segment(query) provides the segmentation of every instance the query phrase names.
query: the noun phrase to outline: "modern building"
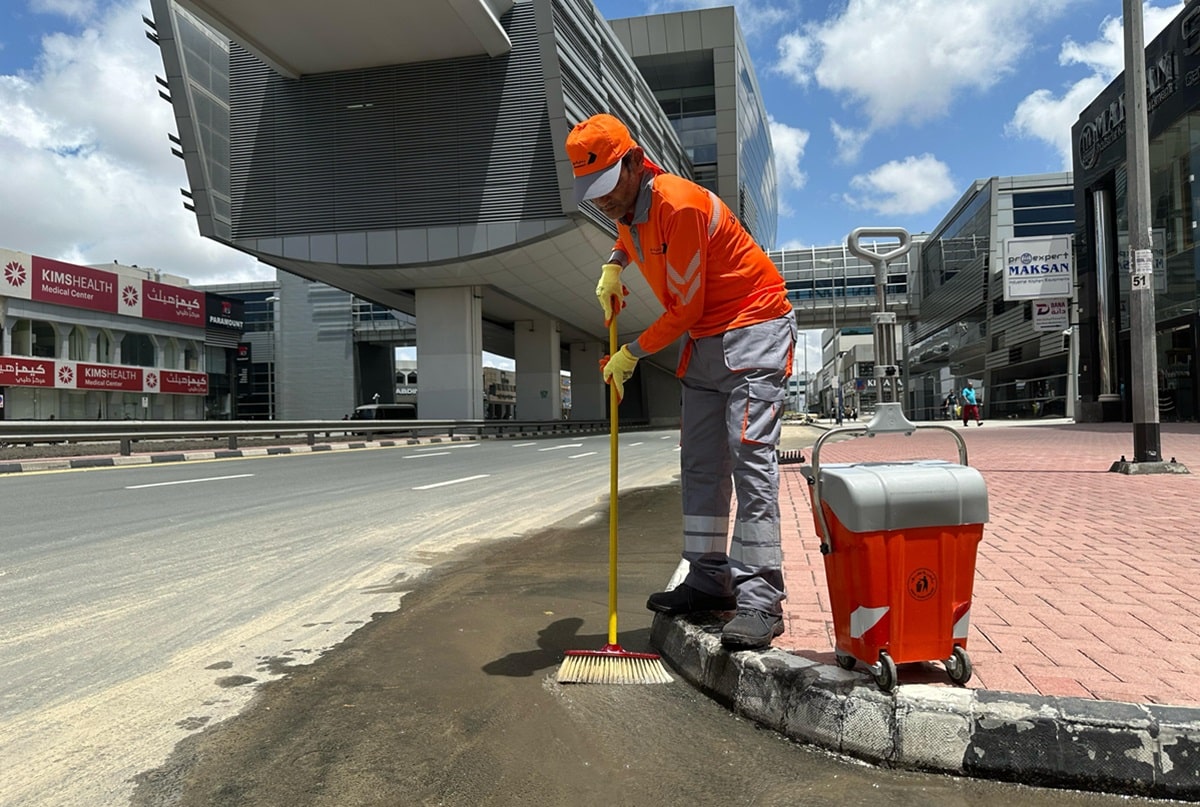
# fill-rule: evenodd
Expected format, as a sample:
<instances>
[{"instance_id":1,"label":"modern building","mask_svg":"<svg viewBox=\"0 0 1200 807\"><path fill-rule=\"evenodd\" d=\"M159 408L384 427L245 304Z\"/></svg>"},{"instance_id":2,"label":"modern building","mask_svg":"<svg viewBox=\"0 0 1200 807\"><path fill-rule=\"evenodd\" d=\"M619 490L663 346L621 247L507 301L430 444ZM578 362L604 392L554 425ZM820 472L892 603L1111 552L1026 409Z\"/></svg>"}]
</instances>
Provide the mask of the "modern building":
<instances>
[{"instance_id":1,"label":"modern building","mask_svg":"<svg viewBox=\"0 0 1200 807\"><path fill-rule=\"evenodd\" d=\"M573 177L563 144L573 123L604 110L621 116L652 159L669 170L710 184L766 247L776 234L774 166L765 112L733 8L708 9L607 23L588 0L424 0L420 3L335 5L277 0L240 4L210 0L153 0L150 38L160 46L165 70L163 97L173 106L178 134L171 136L189 177L184 196L202 234L307 281L319 282L417 319L416 348L423 364L418 405L423 414L448 417L483 417L482 350L516 359L517 419L559 419L561 371L585 366L572 385L572 415L585 419L604 417L607 395L594 367L607 349L606 333L593 294L598 267L610 252L615 229L595 208L573 203ZM679 415L673 350L643 361L622 405L628 416L673 423ZM630 277L631 301L618 320L623 341L634 337L660 314L657 302L639 278ZM281 345L281 401L295 400L298 365ZM292 325L285 293L283 316L285 341Z\"/></svg>"},{"instance_id":2,"label":"modern building","mask_svg":"<svg viewBox=\"0 0 1200 807\"><path fill-rule=\"evenodd\" d=\"M1068 305L1063 298L1054 317L1042 316L1048 298L1014 299L1005 255L1046 243L1065 243L1068 253L1058 265L1069 264L1069 238L1075 227L1071 173L1051 173L976 180L922 243L914 280L919 298L919 316L910 318L904 328L906 411L920 419L939 417L943 400L970 380L982 396L985 418L1031 417L1050 414L1069 414L1070 352L1063 331L1069 328ZM1070 298L1069 281L1060 296Z\"/></svg>"},{"instance_id":3,"label":"modern building","mask_svg":"<svg viewBox=\"0 0 1200 807\"><path fill-rule=\"evenodd\" d=\"M394 347L414 345L416 334L412 317L354 297L344 291L281 272L277 282L222 284L201 287L238 301L243 306L245 323L238 364L241 382L236 407L240 419L339 419L363 403L398 403Z\"/></svg>"},{"instance_id":4,"label":"modern building","mask_svg":"<svg viewBox=\"0 0 1200 807\"><path fill-rule=\"evenodd\" d=\"M1200 255L1196 249L1197 215L1195 180L1200 158L1200 2L1193 1L1145 48L1146 88L1149 138L1150 211L1153 250L1154 344L1141 346L1144 352L1155 351L1160 419L1195 420L1200 409L1197 368ZM1072 129L1079 306L1079 421L1132 420L1131 365L1142 360L1142 354L1132 355L1129 319L1130 288L1125 79L1122 73L1083 111Z\"/></svg>"},{"instance_id":5,"label":"modern building","mask_svg":"<svg viewBox=\"0 0 1200 807\"><path fill-rule=\"evenodd\" d=\"M189 286L186 280L153 270L119 265L96 267L81 266L12 250L0 250L0 419L198 419L228 412L234 393L229 374L240 333L237 302Z\"/></svg>"}]
</instances>

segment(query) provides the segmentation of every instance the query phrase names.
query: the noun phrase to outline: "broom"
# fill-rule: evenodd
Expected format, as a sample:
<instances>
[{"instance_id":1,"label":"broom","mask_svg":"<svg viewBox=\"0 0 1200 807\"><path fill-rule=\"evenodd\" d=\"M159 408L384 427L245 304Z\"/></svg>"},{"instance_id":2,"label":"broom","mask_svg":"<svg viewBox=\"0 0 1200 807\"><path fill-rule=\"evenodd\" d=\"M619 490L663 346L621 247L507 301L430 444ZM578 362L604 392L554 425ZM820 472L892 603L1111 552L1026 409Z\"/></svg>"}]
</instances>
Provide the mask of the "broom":
<instances>
[{"instance_id":1,"label":"broom","mask_svg":"<svg viewBox=\"0 0 1200 807\"><path fill-rule=\"evenodd\" d=\"M608 620L608 643L598 650L567 650L557 675L557 682L564 683L643 684L673 682L657 654L626 651L617 642L618 470L618 415L619 399L616 386L610 383L610 496L609 541ZM618 350L615 309L609 325L609 356L615 356Z\"/></svg>"}]
</instances>

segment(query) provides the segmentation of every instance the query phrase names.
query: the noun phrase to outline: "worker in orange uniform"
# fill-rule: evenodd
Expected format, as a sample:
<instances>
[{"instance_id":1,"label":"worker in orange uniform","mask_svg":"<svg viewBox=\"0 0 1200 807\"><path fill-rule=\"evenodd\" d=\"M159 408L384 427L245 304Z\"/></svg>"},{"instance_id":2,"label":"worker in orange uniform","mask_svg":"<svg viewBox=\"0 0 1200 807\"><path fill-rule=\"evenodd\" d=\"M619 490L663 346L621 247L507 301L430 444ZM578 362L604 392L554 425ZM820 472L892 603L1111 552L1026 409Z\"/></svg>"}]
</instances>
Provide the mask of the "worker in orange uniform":
<instances>
[{"instance_id":1,"label":"worker in orange uniform","mask_svg":"<svg viewBox=\"0 0 1200 807\"><path fill-rule=\"evenodd\" d=\"M623 124L611 115L598 114L576 125L567 138L566 149L573 166L577 203L588 199L617 224L618 238L596 289L607 323L625 302L621 273L632 260L665 310L657 320L603 363L603 378L621 394L638 361L684 337L676 373L682 384L681 451L684 558L690 566L685 580L673 590L650 595L647 608L666 615L737 610L722 630L722 644L732 648L763 648L783 632L782 603L785 596L780 539L777 454L782 412L796 339L796 324L780 272L717 195L686 179L667 173L648 159ZM730 499L736 489L737 511L729 544Z\"/></svg>"}]
</instances>

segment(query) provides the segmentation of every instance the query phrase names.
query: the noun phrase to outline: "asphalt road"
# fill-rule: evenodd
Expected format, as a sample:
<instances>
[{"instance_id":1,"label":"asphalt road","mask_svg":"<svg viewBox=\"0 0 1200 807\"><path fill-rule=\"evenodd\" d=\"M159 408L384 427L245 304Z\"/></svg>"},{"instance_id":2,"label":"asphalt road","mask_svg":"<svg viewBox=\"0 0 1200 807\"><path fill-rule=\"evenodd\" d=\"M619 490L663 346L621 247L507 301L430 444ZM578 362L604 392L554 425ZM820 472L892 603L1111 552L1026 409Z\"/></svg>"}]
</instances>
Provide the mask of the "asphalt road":
<instances>
[{"instance_id":1,"label":"asphalt road","mask_svg":"<svg viewBox=\"0 0 1200 807\"><path fill-rule=\"evenodd\" d=\"M453 443L216 462L192 462L66 473L13 475L0 478L4 528L0 547L0 743L5 771L20 769L21 777L0 776L0 804L120 804L133 774L159 763L172 745L192 731L230 716L246 705L257 683L277 676L283 666L311 661L379 612L395 610L411 582L460 546L512 537L589 508L607 496L607 437L564 440ZM628 436L622 460L624 479L629 486L669 483L677 465L675 433Z\"/></svg>"},{"instance_id":2,"label":"asphalt road","mask_svg":"<svg viewBox=\"0 0 1200 807\"><path fill-rule=\"evenodd\" d=\"M876 770L801 748L748 724L683 683L651 686L558 685L552 677L565 648L597 649L604 641L607 570L607 437L531 441L497 441L0 477L5 529L0 545L0 751L0 805L207 805L589 804L990 805L1005 799L1027 805L1116 805L1117 799ZM676 432L623 435L621 520L621 644L646 649L650 617L643 599L670 577L679 553Z\"/></svg>"}]
</instances>

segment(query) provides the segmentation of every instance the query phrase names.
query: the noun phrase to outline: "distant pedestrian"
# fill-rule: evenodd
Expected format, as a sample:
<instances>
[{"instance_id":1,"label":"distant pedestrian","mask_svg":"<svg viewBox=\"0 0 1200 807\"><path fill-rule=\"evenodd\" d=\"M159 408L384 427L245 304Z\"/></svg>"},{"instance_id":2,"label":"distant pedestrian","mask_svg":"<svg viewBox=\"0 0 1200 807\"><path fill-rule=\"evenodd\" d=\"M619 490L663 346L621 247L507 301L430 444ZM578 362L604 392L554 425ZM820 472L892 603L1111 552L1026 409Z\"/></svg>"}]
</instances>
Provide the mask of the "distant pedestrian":
<instances>
[{"instance_id":1,"label":"distant pedestrian","mask_svg":"<svg viewBox=\"0 0 1200 807\"><path fill-rule=\"evenodd\" d=\"M942 415L943 419L951 419L955 417L956 403L954 392L949 392L942 403Z\"/></svg>"},{"instance_id":2,"label":"distant pedestrian","mask_svg":"<svg viewBox=\"0 0 1200 807\"><path fill-rule=\"evenodd\" d=\"M962 411L963 425L967 426L971 418L975 419L978 425L983 425L980 416L978 400L972 382L968 381L962 392L963 404Z\"/></svg>"}]
</instances>

